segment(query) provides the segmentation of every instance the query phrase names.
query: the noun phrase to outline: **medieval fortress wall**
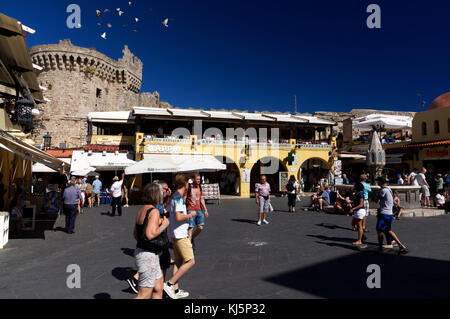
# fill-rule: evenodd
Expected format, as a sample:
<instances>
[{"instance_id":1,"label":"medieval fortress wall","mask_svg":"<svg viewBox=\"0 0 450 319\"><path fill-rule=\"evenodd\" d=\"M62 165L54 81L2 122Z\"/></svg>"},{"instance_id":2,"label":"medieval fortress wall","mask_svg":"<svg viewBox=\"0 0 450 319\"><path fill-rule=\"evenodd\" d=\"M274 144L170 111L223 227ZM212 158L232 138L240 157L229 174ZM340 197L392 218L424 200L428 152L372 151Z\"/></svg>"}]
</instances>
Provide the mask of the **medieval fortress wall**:
<instances>
[{"instance_id":1,"label":"medieval fortress wall","mask_svg":"<svg viewBox=\"0 0 450 319\"><path fill-rule=\"evenodd\" d=\"M42 136L49 132L52 137L52 145L57 147L59 143L67 142L70 148L80 147L86 144L87 126L87 117L89 112L120 111L126 111L131 110L133 106L160 107L159 92L139 94L142 83L143 62L129 51L127 45L123 50L123 57L116 61L93 49L84 48L75 46L67 39L58 44L42 45L31 48L30 53L33 62L43 68L37 75L39 84L48 90L43 93L48 102L38 106L41 113L40 121L47 129L38 129L34 137L37 145L42 145Z\"/></svg>"}]
</instances>

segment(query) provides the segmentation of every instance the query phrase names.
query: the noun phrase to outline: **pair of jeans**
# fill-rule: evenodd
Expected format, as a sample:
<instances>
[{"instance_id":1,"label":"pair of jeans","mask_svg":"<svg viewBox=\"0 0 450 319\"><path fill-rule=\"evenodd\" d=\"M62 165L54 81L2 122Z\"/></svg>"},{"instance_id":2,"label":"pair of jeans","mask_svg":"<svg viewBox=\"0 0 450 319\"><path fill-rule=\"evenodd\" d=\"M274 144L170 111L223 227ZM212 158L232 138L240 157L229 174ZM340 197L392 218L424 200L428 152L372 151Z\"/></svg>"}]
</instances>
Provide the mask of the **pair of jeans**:
<instances>
[{"instance_id":1,"label":"pair of jeans","mask_svg":"<svg viewBox=\"0 0 450 319\"><path fill-rule=\"evenodd\" d=\"M110 215L114 216L116 211L116 206L117 208L119 217L120 216L122 215L122 197L113 197L112 200L112 214Z\"/></svg>"},{"instance_id":2,"label":"pair of jeans","mask_svg":"<svg viewBox=\"0 0 450 319\"><path fill-rule=\"evenodd\" d=\"M64 204L64 213L66 217L66 221L65 225L66 227L66 231L70 234L74 232L75 224L78 213L78 205L68 205Z\"/></svg>"}]
</instances>

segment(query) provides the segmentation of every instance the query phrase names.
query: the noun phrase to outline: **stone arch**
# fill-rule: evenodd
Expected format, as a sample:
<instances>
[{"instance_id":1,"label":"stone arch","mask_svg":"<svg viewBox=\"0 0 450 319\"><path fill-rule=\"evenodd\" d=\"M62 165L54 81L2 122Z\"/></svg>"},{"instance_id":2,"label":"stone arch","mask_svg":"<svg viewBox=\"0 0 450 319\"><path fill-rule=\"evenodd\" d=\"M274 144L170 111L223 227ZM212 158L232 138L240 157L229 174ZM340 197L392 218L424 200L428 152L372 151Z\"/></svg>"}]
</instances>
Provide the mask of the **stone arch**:
<instances>
[{"instance_id":1,"label":"stone arch","mask_svg":"<svg viewBox=\"0 0 450 319\"><path fill-rule=\"evenodd\" d=\"M332 166L329 161L319 157L312 157L305 159L299 166L297 179L303 181L305 191L313 191L314 186L321 181L319 180L325 179L330 183L330 173L332 169Z\"/></svg>"},{"instance_id":2,"label":"stone arch","mask_svg":"<svg viewBox=\"0 0 450 319\"><path fill-rule=\"evenodd\" d=\"M288 172L287 166L278 158L273 156L265 156L260 159L252 166L250 176L250 192L254 192L256 183L259 183L261 175L266 175L268 182L271 186L272 193L281 193L281 186L279 182L279 172Z\"/></svg>"},{"instance_id":3,"label":"stone arch","mask_svg":"<svg viewBox=\"0 0 450 319\"><path fill-rule=\"evenodd\" d=\"M219 183L221 194L231 195L235 196L240 195L241 191L240 186L241 179L241 175L238 163L231 158L226 156L226 154L222 155L218 155L214 156L219 161L227 166L227 170L212 173L208 173L204 174L206 179L207 177L210 183Z\"/></svg>"}]
</instances>

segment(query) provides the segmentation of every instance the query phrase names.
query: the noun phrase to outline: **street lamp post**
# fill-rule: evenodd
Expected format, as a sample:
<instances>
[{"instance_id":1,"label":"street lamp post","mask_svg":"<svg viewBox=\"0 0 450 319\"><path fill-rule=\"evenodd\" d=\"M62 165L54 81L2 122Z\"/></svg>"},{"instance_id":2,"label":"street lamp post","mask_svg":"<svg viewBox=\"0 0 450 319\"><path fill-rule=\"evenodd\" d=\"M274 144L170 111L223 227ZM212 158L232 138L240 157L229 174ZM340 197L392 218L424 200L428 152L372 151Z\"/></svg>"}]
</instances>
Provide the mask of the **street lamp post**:
<instances>
[{"instance_id":1,"label":"street lamp post","mask_svg":"<svg viewBox=\"0 0 450 319\"><path fill-rule=\"evenodd\" d=\"M51 141L52 137L50 136L48 132L47 133L44 137L43 135L44 145L44 150L47 150L51 148Z\"/></svg>"}]
</instances>

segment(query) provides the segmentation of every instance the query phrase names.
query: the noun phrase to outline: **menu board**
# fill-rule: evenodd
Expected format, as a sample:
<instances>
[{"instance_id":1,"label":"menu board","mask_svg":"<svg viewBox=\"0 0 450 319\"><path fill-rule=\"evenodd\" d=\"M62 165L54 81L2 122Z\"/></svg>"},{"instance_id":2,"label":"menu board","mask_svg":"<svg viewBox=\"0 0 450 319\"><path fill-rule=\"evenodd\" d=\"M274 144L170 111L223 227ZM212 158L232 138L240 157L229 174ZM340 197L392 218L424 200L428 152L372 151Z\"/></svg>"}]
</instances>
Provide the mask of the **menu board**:
<instances>
[{"instance_id":1,"label":"menu board","mask_svg":"<svg viewBox=\"0 0 450 319\"><path fill-rule=\"evenodd\" d=\"M287 192L287 186L289 179L289 172L280 172L279 174L279 178L280 192Z\"/></svg>"},{"instance_id":2,"label":"menu board","mask_svg":"<svg viewBox=\"0 0 450 319\"><path fill-rule=\"evenodd\" d=\"M219 184L203 184L202 187L203 192L203 196L205 200L220 200L220 191Z\"/></svg>"}]
</instances>

